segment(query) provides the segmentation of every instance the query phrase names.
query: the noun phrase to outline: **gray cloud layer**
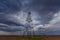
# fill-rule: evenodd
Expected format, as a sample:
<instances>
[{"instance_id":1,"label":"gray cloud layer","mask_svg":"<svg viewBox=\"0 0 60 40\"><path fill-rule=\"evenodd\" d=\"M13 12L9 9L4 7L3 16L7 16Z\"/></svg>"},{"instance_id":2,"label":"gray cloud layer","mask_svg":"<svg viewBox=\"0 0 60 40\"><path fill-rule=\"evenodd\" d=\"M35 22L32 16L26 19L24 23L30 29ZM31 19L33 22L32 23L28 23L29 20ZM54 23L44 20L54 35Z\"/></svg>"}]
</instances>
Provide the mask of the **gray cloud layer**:
<instances>
[{"instance_id":1,"label":"gray cloud layer","mask_svg":"<svg viewBox=\"0 0 60 40\"><path fill-rule=\"evenodd\" d=\"M29 11L34 12L38 12L36 14L39 15L40 18L36 17L38 18L35 20L39 21L38 20L42 22L40 24L46 25L44 24L49 24L49 22L53 19L53 15L57 13L59 10L60 12L60 0L0 0L0 23L6 24L10 26L12 24L15 26L24 26L24 25L19 23L15 20L14 19L15 18L12 18L13 20L12 21L10 20L6 20L10 17L6 17L6 15L10 14L10 15L14 14L13 15L12 17L15 15L17 15L18 13L18 12L22 11L27 12ZM19 15L20 14L21 14L20 12ZM35 16L36 16L37 15L35 15ZM18 19L17 18L17 20L18 20ZM11 29L10 28L10 30L11 30Z\"/></svg>"}]
</instances>

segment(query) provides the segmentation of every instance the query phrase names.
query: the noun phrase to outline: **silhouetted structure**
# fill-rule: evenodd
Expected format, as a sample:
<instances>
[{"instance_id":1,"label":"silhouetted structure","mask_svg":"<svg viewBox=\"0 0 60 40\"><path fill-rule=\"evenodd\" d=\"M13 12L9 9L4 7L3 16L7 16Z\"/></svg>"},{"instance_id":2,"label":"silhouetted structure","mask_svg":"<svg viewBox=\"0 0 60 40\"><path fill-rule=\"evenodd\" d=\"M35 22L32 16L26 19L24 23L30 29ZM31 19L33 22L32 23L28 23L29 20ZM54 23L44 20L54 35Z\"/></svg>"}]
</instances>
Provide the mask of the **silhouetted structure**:
<instances>
[{"instance_id":1,"label":"silhouetted structure","mask_svg":"<svg viewBox=\"0 0 60 40\"><path fill-rule=\"evenodd\" d=\"M32 21L31 16L31 12L29 12L27 16L26 22L27 20L26 29L26 35L32 35L32 33L28 30L31 30L31 25L30 25Z\"/></svg>"},{"instance_id":2,"label":"silhouetted structure","mask_svg":"<svg viewBox=\"0 0 60 40\"><path fill-rule=\"evenodd\" d=\"M32 21L31 16L31 12L29 12L27 18L26 22L27 21L29 23L33 22Z\"/></svg>"}]
</instances>

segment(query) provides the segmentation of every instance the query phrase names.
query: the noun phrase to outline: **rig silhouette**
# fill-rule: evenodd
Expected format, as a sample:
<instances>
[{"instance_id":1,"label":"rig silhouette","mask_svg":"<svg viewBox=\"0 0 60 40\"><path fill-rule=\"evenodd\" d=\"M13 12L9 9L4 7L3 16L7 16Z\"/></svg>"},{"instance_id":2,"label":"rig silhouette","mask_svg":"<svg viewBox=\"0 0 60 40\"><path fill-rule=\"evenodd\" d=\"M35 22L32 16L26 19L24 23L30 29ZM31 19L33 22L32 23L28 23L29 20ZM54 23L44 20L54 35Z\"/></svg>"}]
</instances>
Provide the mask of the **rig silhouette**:
<instances>
[{"instance_id":1,"label":"rig silhouette","mask_svg":"<svg viewBox=\"0 0 60 40\"><path fill-rule=\"evenodd\" d=\"M28 14L26 20L27 24L26 22L26 35L32 35L32 32L28 30L31 30L32 27L31 26L32 19L31 16L31 12L28 12Z\"/></svg>"}]
</instances>

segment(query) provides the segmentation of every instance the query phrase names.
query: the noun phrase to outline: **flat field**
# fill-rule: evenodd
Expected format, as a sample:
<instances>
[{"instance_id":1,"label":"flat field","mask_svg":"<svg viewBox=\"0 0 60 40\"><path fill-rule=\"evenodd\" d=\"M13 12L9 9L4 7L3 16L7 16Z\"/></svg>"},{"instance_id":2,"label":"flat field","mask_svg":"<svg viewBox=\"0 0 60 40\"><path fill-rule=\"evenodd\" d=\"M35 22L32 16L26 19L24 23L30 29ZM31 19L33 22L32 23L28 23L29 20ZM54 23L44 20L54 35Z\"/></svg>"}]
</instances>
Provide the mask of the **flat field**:
<instances>
[{"instance_id":1,"label":"flat field","mask_svg":"<svg viewBox=\"0 0 60 40\"><path fill-rule=\"evenodd\" d=\"M46 40L46 37L44 36L0 36L0 40Z\"/></svg>"},{"instance_id":2,"label":"flat field","mask_svg":"<svg viewBox=\"0 0 60 40\"><path fill-rule=\"evenodd\" d=\"M60 36L14 36L8 35L10 36L0 36L0 40L60 40Z\"/></svg>"}]
</instances>

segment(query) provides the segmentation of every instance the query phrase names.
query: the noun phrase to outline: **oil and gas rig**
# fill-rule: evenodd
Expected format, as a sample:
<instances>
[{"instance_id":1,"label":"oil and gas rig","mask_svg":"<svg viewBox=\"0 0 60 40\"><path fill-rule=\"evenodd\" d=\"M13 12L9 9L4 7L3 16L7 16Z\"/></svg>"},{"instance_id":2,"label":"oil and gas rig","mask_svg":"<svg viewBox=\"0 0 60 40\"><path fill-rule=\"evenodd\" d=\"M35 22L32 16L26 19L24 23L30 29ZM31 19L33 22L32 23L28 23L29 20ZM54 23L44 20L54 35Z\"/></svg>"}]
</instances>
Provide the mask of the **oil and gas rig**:
<instances>
[{"instance_id":1,"label":"oil and gas rig","mask_svg":"<svg viewBox=\"0 0 60 40\"><path fill-rule=\"evenodd\" d=\"M28 30L31 30L32 26L31 28L31 22L33 21L31 17L31 12L28 12L28 14L26 20L27 24L26 22L26 35L32 35L32 32Z\"/></svg>"}]
</instances>

